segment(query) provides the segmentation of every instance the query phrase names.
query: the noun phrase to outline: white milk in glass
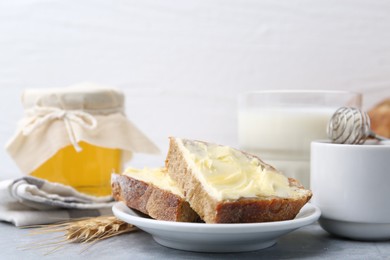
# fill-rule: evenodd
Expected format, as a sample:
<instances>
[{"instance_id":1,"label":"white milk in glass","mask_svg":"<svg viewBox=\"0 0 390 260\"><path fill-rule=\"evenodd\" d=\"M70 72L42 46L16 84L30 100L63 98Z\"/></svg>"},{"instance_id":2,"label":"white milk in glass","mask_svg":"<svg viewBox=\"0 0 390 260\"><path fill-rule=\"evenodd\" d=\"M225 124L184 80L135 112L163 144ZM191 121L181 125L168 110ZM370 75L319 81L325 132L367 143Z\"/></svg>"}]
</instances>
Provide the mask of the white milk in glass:
<instances>
[{"instance_id":1,"label":"white milk in glass","mask_svg":"<svg viewBox=\"0 0 390 260\"><path fill-rule=\"evenodd\" d=\"M267 107L268 108L244 109L239 111L238 122L238 133L240 148L251 153L258 155L261 159L270 164L288 176L298 179L305 187L309 187L310 165L310 142L314 140L323 139L327 139L326 129L329 119L337 108L332 109L330 108L300 107L277 108Z\"/></svg>"}]
</instances>

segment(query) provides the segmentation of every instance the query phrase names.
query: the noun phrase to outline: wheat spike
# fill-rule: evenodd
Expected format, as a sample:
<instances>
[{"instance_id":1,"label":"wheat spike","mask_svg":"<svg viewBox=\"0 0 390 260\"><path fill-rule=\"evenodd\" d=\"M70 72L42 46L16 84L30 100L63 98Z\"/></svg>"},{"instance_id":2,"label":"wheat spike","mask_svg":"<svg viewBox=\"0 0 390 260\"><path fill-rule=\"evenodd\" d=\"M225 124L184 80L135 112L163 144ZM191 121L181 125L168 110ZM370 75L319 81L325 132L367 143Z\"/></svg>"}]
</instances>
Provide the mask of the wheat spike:
<instances>
[{"instance_id":1,"label":"wheat spike","mask_svg":"<svg viewBox=\"0 0 390 260\"><path fill-rule=\"evenodd\" d=\"M46 254L52 253L60 249L67 244L72 243L78 243L89 244L88 247L101 240L122 234L131 232L138 229L134 226L122 221L113 216L102 216L98 217L87 218L60 223L47 225L31 226L36 228L29 234L36 235L61 232L65 233L61 236L47 240L31 244L21 249L52 248ZM86 247L83 251L87 249Z\"/></svg>"}]
</instances>

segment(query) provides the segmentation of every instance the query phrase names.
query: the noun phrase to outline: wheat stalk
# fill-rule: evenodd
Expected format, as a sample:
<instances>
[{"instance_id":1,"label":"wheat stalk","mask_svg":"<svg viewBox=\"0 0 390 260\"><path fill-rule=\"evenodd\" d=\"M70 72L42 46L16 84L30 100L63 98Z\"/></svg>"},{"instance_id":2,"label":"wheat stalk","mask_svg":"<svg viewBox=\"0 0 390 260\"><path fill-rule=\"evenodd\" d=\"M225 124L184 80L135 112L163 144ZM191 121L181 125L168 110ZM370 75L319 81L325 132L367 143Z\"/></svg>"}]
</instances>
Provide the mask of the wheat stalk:
<instances>
[{"instance_id":1,"label":"wheat stalk","mask_svg":"<svg viewBox=\"0 0 390 260\"><path fill-rule=\"evenodd\" d=\"M113 216L102 216L98 217L87 218L69 221L61 223L45 225L34 226L36 229L29 233L32 235L37 235L61 232L65 234L29 245L21 248L23 249L52 248L46 254L52 253L60 249L67 244L76 243L88 244L88 247L84 248L83 252L90 246L99 241L115 236L137 230L135 226L122 221Z\"/></svg>"}]
</instances>

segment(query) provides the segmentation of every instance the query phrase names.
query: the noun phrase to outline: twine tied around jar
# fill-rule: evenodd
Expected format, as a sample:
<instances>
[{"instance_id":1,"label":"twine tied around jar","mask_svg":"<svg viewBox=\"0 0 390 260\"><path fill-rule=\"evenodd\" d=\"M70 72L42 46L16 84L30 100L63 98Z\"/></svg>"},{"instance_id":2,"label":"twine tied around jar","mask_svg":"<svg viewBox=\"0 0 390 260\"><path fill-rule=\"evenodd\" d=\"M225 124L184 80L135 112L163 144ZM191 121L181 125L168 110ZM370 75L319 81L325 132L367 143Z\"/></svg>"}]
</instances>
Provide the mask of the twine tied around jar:
<instances>
[{"instance_id":1,"label":"twine tied around jar","mask_svg":"<svg viewBox=\"0 0 390 260\"><path fill-rule=\"evenodd\" d=\"M32 132L41 126L50 122L54 120L63 120L65 125L68 136L71 143L77 152L81 152L82 148L78 144L72 124L75 123L88 130L94 130L97 126L97 121L94 116L86 112L79 110L66 110L58 108L52 107L44 107L36 106L27 112L32 116L32 119L24 125L22 132L26 136L30 135Z\"/></svg>"}]
</instances>

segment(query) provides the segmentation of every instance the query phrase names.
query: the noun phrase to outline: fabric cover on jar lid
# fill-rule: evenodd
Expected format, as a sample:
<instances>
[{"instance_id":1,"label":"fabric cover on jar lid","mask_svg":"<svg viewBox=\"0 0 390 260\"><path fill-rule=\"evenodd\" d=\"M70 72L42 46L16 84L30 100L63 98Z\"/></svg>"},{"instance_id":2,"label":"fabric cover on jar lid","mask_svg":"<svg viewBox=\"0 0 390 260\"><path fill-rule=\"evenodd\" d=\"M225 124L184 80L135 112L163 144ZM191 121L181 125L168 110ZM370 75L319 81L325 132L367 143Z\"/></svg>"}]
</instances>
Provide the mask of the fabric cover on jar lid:
<instances>
[{"instance_id":1,"label":"fabric cover on jar lid","mask_svg":"<svg viewBox=\"0 0 390 260\"><path fill-rule=\"evenodd\" d=\"M6 146L7 151L19 167L23 173L28 174L34 170L55 154L58 150L71 144L78 151L82 150L78 143L83 141L93 145L109 148L122 150L123 162L129 161L134 153L147 153L154 154L159 153L158 149L137 127L126 118L124 110L125 95L116 88L100 86L88 83L83 83L64 88L34 89L25 90L22 96L22 101L25 111L25 116L20 122L16 133Z\"/></svg>"}]
</instances>

